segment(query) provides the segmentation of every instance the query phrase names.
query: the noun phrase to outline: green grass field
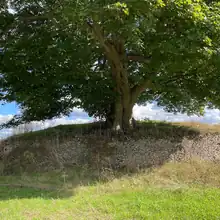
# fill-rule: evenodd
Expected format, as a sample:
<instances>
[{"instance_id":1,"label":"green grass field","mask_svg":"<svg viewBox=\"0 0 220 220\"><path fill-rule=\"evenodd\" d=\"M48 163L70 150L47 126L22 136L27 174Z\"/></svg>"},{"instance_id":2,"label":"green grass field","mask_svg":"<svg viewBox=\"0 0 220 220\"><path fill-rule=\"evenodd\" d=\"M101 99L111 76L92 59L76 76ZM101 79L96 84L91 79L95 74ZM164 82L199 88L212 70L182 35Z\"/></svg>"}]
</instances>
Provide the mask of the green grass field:
<instances>
[{"instance_id":1,"label":"green grass field","mask_svg":"<svg viewBox=\"0 0 220 220\"><path fill-rule=\"evenodd\" d=\"M220 219L220 184L219 165L200 162L173 164L167 164L160 168L154 170L141 172L137 174L117 175L109 171L102 173L93 178L90 170L81 170L67 171L65 181L61 171L29 176L25 175L17 177L0 177L0 219L14 220L19 219L80 219L104 219L123 220L127 219L131 220L152 219L193 219L203 220L214 219ZM8 187L2 185L5 184L26 184L26 187L20 187L12 186ZM56 190L51 188L56 187Z\"/></svg>"},{"instance_id":2,"label":"green grass field","mask_svg":"<svg viewBox=\"0 0 220 220\"><path fill-rule=\"evenodd\" d=\"M185 189L153 189L147 188L142 190L126 189L110 193L102 191L95 191L99 188L93 187L88 187L86 191L73 195L66 195L66 197L59 196L52 192L45 192L37 190L24 189L16 189L0 188L0 218L5 219L86 219L158 219L220 219L220 190L216 189L197 189L193 188Z\"/></svg>"}]
</instances>

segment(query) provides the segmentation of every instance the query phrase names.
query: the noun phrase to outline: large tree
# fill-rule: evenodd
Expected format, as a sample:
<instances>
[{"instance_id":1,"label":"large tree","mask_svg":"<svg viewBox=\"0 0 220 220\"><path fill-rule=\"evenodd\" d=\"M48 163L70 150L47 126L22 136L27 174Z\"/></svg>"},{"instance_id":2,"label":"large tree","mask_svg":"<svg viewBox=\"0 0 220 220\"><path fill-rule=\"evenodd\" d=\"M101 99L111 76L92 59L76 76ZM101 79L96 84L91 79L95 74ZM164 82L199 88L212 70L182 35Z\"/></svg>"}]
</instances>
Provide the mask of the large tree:
<instances>
[{"instance_id":1,"label":"large tree","mask_svg":"<svg viewBox=\"0 0 220 220\"><path fill-rule=\"evenodd\" d=\"M0 5L0 99L7 102L16 101L22 109L22 114L14 117L7 125L14 125L35 120L43 120L69 114L73 107L81 107L91 115L106 119L108 125L113 128L119 127L123 129L128 129L133 107L136 103L142 104L156 100L158 105L162 106L168 111L192 114L202 114L205 106L220 108L220 4L215 1L195 0L132 0L117 1L111 0L41 0L11 0Z\"/></svg>"}]
</instances>

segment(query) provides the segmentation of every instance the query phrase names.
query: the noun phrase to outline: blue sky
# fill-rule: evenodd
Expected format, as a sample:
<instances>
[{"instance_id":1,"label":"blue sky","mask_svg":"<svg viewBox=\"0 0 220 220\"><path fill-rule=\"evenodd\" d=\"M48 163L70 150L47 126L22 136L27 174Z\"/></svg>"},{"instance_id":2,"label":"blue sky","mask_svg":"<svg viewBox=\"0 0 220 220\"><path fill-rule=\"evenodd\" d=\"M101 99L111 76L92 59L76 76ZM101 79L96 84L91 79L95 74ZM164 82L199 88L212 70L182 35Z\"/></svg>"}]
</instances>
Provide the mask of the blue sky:
<instances>
[{"instance_id":1,"label":"blue sky","mask_svg":"<svg viewBox=\"0 0 220 220\"><path fill-rule=\"evenodd\" d=\"M148 118L152 120L178 121L193 121L211 124L220 124L220 111L216 109L210 110L206 110L206 113L204 117L192 116L190 117L184 114L180 114L174 115L170 113L165 112L162 108L157 107L156 104L149 104L145 106L135 106L133 110L133 116L137 119L141 119ZM80 109L73 109L72 113L71 113L70 117L65 117L46 121L45 123L39 122L35 122L33 123L36 129L40 129L58 125L61 124L84 123L90 122L94 119L88 117L87 113ZM10 120L13 115L20 111L16 103L8 103L10 104L0 105L0 124ZM0 139L8 136L12 134L13 129L6 129L4 130L0 130Z\"/></svg>"},{"instance_id":2,"label":"blue sky","mask_svg":"<svg viewBox=\"0 0 220 220\"><path fill-rule=\"evenodd\" d=\"M1 106L0 107L0 115L6 116L9 115L15 115L18 111L19 113L19 108L15 102L2 105L2 102L0 102ZM79 111L73 111L75 112L71 113L70 117L67 118L72 119L77 119L78 117L83 118L89 118L89 117L85 112Z\"/></svg>"},{"instance_id":3,"label":"blue sky","mask_svg":"<svg viewBox=\"0 0 220 220\"><path fill-rule=\"evenodd\" d=\"M72 113L71 113L69 117L65 117L57 119L45 121L42 125L41 121L40 123L34 122L34 128L37 129L41 129L54 126L61 124L81 123L85 123L90 121L93 119L87 115L87 113L80 109L74 109ZM0 102L0 124L1 124L11 119L13 116L14 115L19 112L19 109L15 102L2 105L2 102ZM5 130L0 130L0 139L4 138L11 135L13 133L13 129L3 129Z\"/></svg>"},{"instance_id":4,"label":"blue sky","mask_svg":"<svg viewBox=\"0 0 220 220\"><path fill-rule=\"evenodd\" d=\"M15 114L19 110L16 104L17 103L12 102L14 103L10 103L5 105L1 105L0 108L0 115L4 115ZM0 104L2 104L1 101Z\"/></svg>"}]
</instances>

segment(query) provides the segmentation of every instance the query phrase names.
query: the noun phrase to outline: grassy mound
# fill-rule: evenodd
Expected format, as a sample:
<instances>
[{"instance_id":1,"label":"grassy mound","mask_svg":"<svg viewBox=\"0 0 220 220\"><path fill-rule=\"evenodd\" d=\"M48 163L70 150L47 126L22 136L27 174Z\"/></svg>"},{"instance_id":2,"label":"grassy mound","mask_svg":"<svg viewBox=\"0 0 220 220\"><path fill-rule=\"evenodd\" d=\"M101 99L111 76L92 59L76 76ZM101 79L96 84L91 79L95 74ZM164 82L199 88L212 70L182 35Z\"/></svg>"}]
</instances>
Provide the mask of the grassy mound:
<instances>
[{"instance_id":1,"label":"grassy mound","mask_svg":"<svg viewBox=\"0 0 220 220\"><path fill-rule=\"evenodd\" d=\"M201 135L205 133L218 133L220 130L219 126L213 126L204 124L190 123L171 123L156 121L145 121L143 122L138 122L137 128L133 130L128 134L116 134L104 129L102 123L95 123L76 125L61 125L43 130L16 135L8 138L0 143L0 151L7 147L11 148L9 154L3 159L2 168L5 174L24 172L31 172L40 170L44 171L49 170L56 169L62 166L68 155L72 155L69 161L74 160L81 152L75 155L73 153L81 150L85 154L91 154L88 157L84 156L79 160L86 161L93 160L91 156L93 154L100 158L102 154L107 158L112 152L118 150L115 148L109 147L112 139L121 141L121 143L130 139L132 139L139 143L138 141L142 139L150 141L146 146L151 154L148 159L152 161L158 157L158 163L164 163L170 155L180 151L185 147L182 143L185 138L192 140L201 139ZM168 143L158 143L159 150L156 149L156 140L161 140L161 139L171 141ZM202 146L198 143L201 148L197 149L196 153L200 153L199 151L205 151L206 146ZM208 153L211 154L210 159L217 151L210 149ZM85 145L93 149L84 149ZM209 145L210 140L206 141ZM136 148L141 148L140 146L136 146ZM78 139L80 143L76 143ZM86 143L82 143L82 139ZM215 140L216 144L219 140Z\"/></svg>"},{"instance_id":2,"label":"grassy mound","mask_svg":"<svg viewBox=\"0 0 220 220\"><path fill-rule=\"evenodd\" d=\"M165 137L168 135L181 136L186 135L196 135L202 132L220 132L220 126L203 124L199 123L172 123L160 121L138 121L136 129L132 131L127 135L131 135L134 133L144 132L145 135L160 135L160 137ZM60 125L42 130L24 133L16 135L10 137L5 141L26 140L34 140L38 138L47 139L52 137L53 138L58 135L67 136L65 137L76 135L100 134L102 135L110 134L110 131L104 129L104 124L101 122L94 122L96 123L78 124Z\"/></svg>"}]
</instances>

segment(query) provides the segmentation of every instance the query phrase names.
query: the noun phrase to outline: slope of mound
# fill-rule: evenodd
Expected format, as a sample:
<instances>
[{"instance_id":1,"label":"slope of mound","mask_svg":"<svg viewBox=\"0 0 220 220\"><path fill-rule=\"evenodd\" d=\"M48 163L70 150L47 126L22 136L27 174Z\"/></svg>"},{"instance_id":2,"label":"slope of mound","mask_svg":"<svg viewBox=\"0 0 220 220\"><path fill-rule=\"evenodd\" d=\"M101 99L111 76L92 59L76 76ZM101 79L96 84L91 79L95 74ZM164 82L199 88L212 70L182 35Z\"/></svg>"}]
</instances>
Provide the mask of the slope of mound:
<instances>
[{"instance_id":1,"label":"slope of mound","mask_svg":"<svg viewBox=\"0 0 220 220\"><path fill-rule=\"evenodd\" d=\"M137 128L128 134L114 134L102 128L102 124L98 123L79 125L62 125L44 130L22 134L8 138L0 143L2 166L2 172L7 173L11 173L23 171L30 172L42 170L43 171L57 169L63 169L67 167L80 166L88 165L97 168L108 167L114 169L124 169L134 171L144 168L159 166L169 161L176 161L189 160L192 158L217 162L220 161L220 143L219 126L211 126L203 124L189 123L170 123L150 121L139 122Z\"/></svg>"}]
</instances>

